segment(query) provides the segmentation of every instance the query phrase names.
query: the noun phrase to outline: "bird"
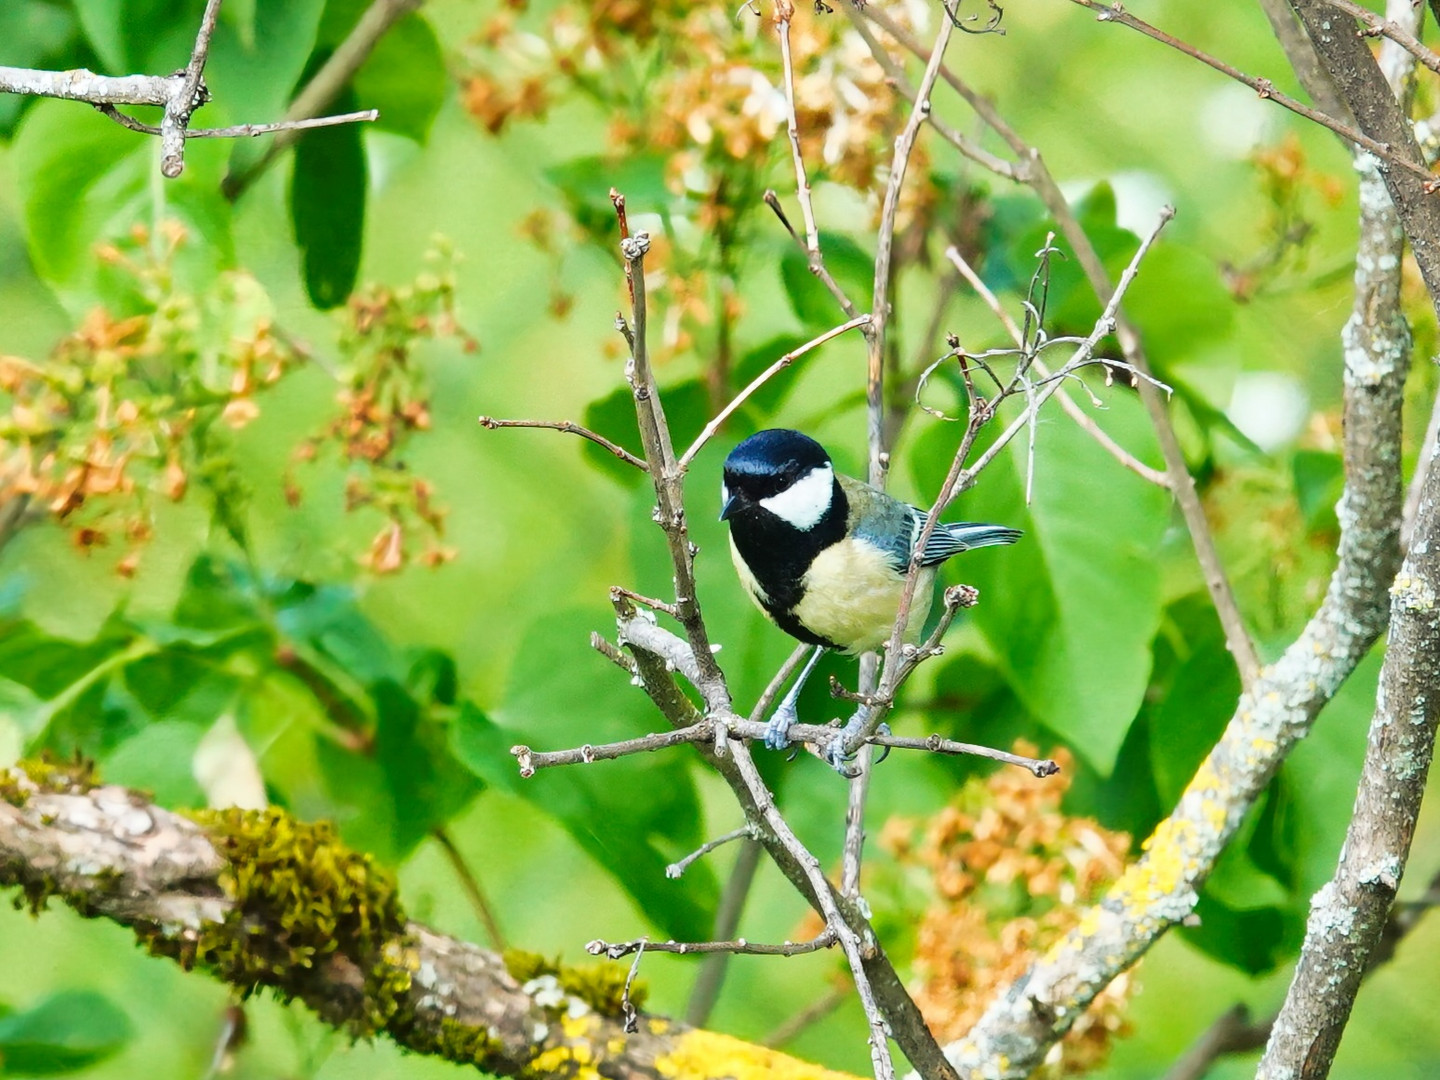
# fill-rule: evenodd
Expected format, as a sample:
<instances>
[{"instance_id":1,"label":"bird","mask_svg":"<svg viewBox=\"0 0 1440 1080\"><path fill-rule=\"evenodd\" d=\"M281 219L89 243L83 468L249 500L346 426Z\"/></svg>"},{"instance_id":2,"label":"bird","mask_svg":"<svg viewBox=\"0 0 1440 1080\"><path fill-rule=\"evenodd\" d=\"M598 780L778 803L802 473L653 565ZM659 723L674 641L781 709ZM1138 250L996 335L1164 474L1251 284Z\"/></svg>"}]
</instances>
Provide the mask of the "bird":
<instances>
[{"instance_id":1,"label":"bird","mask_svg":"<svg viewBox=\"0 0 1440 1080\"><path fill-rule=\"evenodd\" d=\"M771 749L786 748L800 690L821 656L829 649L853 656L875 649L889 639L898 611L912 554L929 517L926 512L868 484L836 472L831 457L820 443L797 430L778 428L759 431L737 444L724 461L720 520L728 522L732 559L743 589L764 615L784 632L815 649L798 678L767 723L764 740ZM980 547L1015 544L1023 532L1006 526L976 523L938 523L924 545L904 641L917 642L931 605L936 568L954 555Z\"/></svg>"}]
</instances>

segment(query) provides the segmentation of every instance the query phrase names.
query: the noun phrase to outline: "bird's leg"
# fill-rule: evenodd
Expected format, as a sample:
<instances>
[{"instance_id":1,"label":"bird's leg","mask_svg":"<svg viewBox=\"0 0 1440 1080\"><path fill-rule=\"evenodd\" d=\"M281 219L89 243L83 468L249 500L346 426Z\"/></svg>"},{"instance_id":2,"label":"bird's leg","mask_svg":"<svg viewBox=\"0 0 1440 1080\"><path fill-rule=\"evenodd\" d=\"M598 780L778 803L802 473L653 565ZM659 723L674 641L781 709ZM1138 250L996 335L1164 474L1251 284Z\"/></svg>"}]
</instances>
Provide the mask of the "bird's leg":
<instances>
[{"instance_id":1,"label":"bird's leg","mask_svg":"<svg viewBox=\"0 0 1440 1080\"><path fill-rule=\"evenodd\" d=\"M784 749L789 746L788 730L798 719L796 704L799 696L808 678L821 657L826 650L826 646L816 646L812 655L787 693L775 710L767 723L764 736L764 742L767 748L774 750Z\"/></svg>"}]
</instances>

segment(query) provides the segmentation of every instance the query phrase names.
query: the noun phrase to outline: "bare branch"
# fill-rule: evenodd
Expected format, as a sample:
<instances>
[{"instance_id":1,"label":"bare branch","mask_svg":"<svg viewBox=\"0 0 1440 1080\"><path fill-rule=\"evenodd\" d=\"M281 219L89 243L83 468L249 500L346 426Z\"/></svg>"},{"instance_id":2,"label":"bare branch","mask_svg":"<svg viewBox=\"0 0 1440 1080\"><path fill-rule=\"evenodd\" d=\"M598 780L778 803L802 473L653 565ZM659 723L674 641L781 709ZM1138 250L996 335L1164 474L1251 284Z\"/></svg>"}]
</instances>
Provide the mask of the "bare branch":
<instances>
[{"instance_id":1,"label":"bare branch","mask_svg":"<svg viewBox=\"0 0 1440 1080\"><path fill-rule=\"evenodd\" d=\"M377 109L359 111L290 122L236 125L222 128L186 128L183 135L185 139L208 138L247 138L289 130L300 130L375 121L380 117ZM156 136L162 134L159 126L146 124L120 112L113 104L96 104L97 111L121 126L138 133Z\"/></svg>"},{"instance_id":2,"label":"bare branch","mask_svg":"<svg viewBox=\"0 0 1440 1080\"><path fill-rule=\"evenodd\" d=\"M1128 27L1170 47L1253 89L1260 98L1272 101L1284 108L1329 129L1346 140L1424 181L1434 190L1435 176L1418 156L1408 156L1394 152L1390 145L1304 104L1277 89L1269 79L1251 76L1167 33L1131 14L1118 3L1106 4L1096 0L1070 0L1078 5L1096 13L1097 21L1114 23ZM1316 0L1317 4L1328 4L1330 0Z\"/></svg>"},{"instance_id":3,"label":"bare branch","mask_svg":"<svg viewBox=\"0 0 1440 1080\"><path fill-rule=\"evenodd\" d=\"M666 877L673 879L681 877L689 866L704 856L733 841L747 838L753 840L758 839L758 833L754 826L747 824L705 843L692 853L666 867Z\"/></svg>"},{"instance_id":4,"label":"bare branch","mask_svg":"<svg viewBox=\"0 0 1440 1080\"><path fill-rule=\"evenodd\" d=\"M931 112L930 96L954 27L953 19L940 19L940 28L905 126L896 140L878 229L871 308L872 320L866 332L868 351L866 392L867 406L867 440L869 448L868 482L883 489L887 468L884 430L883 363L889 313L894 235L900 195L920 126Z\"/></svg>"},{"instance_id":5,"label":"bare branch","mask_svg":"<svg viewBox=\"0 0 1440 1080\"><path fill-rule=\"evenodd\" d=\"M349 34L290 104L283 118L284 124L319 116L331 104L369 56L379 41L397 21L422 5L423 0L374 0L361 16ZM221 191L233 202L295 142L299 129L292 128L278 135L265 154L239 171L227 174L222 181Z\"/></svg>"},{"instance_id":6,"label":"bare branch","mask_svg":"<svg viewBox=\"0 0 1440 1080\"><path fill-rule=\"evenodd\" d=\"M1322 1080L1327 1075L1367 967L1379 946L1403 875L1422 802L1440 716L1440 697L1433 692L1440 683L1440 605L1440 472L1428 471L1415 530L1421 542L1412 545L1392 588L1388 643L1355 807L1334 878L1312 899L1306 935L1297 969L1257 1072L1257 1080L1275 1080L1302 1075Z\"/></svg>"},{"instance_id":7,"label":"bare branch","mask_svg":"<svg viewBox=\"0 0 1440 1080\"><path fill-rule=\"evenodd\" d=\"M166 103L160 129L162 161L161 173L168 178L176 178L183 172L185 132L193 111L208 100L208 93L203 84L203 75L222 0L207 0L190 59L178 83L173 85L170 96Z\"/></svg>"},{"instance_id":8,"label":"bare branch","mask_svg":"<svg viewBox=\"0 0 1440 1080\"><path fill-rule=\"evenodd\" d=\"M1143 383L1139 389L1165 459L1169 485L1180 508L1208 588L1226 635L1227 645L1239 669L1243 685L1248 686L1260 669L1259 660L1234 596L1167 409L1160 397ZM1103 299L1113 293L1113 283L1093 244L1071 211L1062 190L1049 171L1039 150L1026 142L983 95L977 93L947 67L941 67L941 77L964 98L986 124L1003 139L1025 168L1011 176L1029 184L1051 213L1072 250L1096 296ZM878 5L867 5L862 12L846 10L858 27L862 18L871 20L920 58L929 57L920 43L891 20ZM1138 334L1121 318L1117 335L1128 363L1148 375L1151 370ZM884 51L872 37L867 38L878 58Z\"/></svg>"},{"instance_id":9,"label":"bare branch","mask_svg":"<svg viewBox=\"0 0 1440 1080\"><path fill-rule=\"evenodd\" d=\"M488 416L482 416L477 419L481 426L491 430L502 428L531 428L548 429L577 435L600 446L622 460L643 471L649 471L646 462L604 437L595 432L569 421L523 420L500 419Z\"/></svg>"},{"instance_id":10,"label":"bare branch","mask_svg":"<svg viewBox=\"0 0 1440 1080\"><path fill-rule=\"evenodd\" d=\"M752 395L777 374L792 364L796 359L817 347L853 329L867 327L871 321L870 314L861 314L840 325L829 330L783 355L747 385L709 422L691 445L681 456L678 463L680 469L686 469L706 443L710 440L729 417Z\"/></svg>"},{"instance_id":11,"label":"bare branch","mask_svg":"<svg viewBox=\"0 0 1440 1080\"><path fill-rule=\"evenodd\" d=\"M1345 336L1345 492L1338 510L1341 526L1338 561L1322 603L1297 640L1242 693L1231 721L1168 817L1146 841L1144 855L1081 920L1086 931L1074 931L1033 964L1017 983L1024 991L1002 992L955 1052L960 1070L990 1069L1003 1057L1007 1068L990 1074L1006 1080L1027 1076L1070 1025L1079 1008L1150 947L1164 931L1191 914L1200 888L1219 856L1288 753L1385 628L1389 606L1387 586L1398 564L1400 408L1410 354L1395 342L1394 311L1384 298L1397 295L1401 262L1397 254L1390 258L1364 257L1357 259L1355 313ZM1362 231L1399 243L1399 233L1362 221ZM1368 213L1386 206L1371 190L1359 200ZM1372 177L1381 169L1368 158Z\"/></svg>"},{"instance_id":12,"label":"bare branch","mask_svg":"<svg viewBox=\"0 0 1440 1080\"><path fill-rule=\"evenodd\" d=\"M1111 438L1062 387L1055 392L1062 409L1104 449L1123 466L1149 482L1167 489L1171 487L1167 473L1152 468L1136 458ZM995 295L955 247L951 246L943 253L992 311L1006 329L1017 347L1024 348L1024 342L1020 329ZM1051 372L1041 359L1036 358L1033 367L1044 378L1051 378Z\"/></svg>"},{"instance_id":13,"label":"bare branch","mask_svg":"<svg viewBox=\"0 0 1440 1080\"><path fill-rule=\"evenodd\" d=\"M642 938L634 941L609 943L598 939L590 941L584 948L592 955L603 955L610 959L618 959L643 950L681 955L722 953L743 955L790 956L802 955L833 947L836 943L835 935L827 930L814 939L805 942L753 943L745 940L702 942L657 942Z\"/></svg>"},{"instance_id":14,"label":"bare branch","mask_svg":"<svg viewBox=\"0 0 1440 1080\"><path fill-rule=\"evenodd\" d=\"M1440 73L1440 56L1423 45L1415 35L1413 29L1397 20L1381 17L1351 0L1324 0L1328 5L1341 11L1364 24L1366 28L1366 36L1387 38L1402 48L1420 63L1436 73Z\"/></svg>"},{"instance_id":15,"label":"bare branch","mask_svg":"<svg viewBox=\"0 0 1440 1080\"><path fill-rule=\"evenodd\" d=\"M652 1072L655 1060L704 1060L708 1076L740 1075L757 1069L782 1075L803 1067L792 1058L672 1020L639 1024L626 1035L623 1018L569 994L553 975L522 984L507 969L502 956L405 920L403 914L374 911L375 948L357 952L360 944L330 927L329 947L284 965L268 952L265 964L231 972L223 967L229 945L241 956L258 941L295 941L294 910L329 910L396 886L388 873L325 834L316 836L330 856L354 862L344 901L324 889L325 874L295 876L297 894L282 911L259 897L249 897L241 919L233 890L235 879L261 877L234 838L216 840L194 821L157 806L139 793L111 786L37 784L19 770L0 772L0 861L0 880L27 891L39 910L48 895L86 915L136 929L152 953L206 968L246 993L265 986L306 1003L328 1026L386 1036L414 1052L442 1057L488 1074L563 1080L579 1058L614 1076ZM309 827L274 808L247 814L245 827L260 847L268 843L265 825L290 842ZM585 1019L575 1026L554 1023L556 1012ZM224 942L200 951L198 942Z\"/></svg>"}]
</instances>

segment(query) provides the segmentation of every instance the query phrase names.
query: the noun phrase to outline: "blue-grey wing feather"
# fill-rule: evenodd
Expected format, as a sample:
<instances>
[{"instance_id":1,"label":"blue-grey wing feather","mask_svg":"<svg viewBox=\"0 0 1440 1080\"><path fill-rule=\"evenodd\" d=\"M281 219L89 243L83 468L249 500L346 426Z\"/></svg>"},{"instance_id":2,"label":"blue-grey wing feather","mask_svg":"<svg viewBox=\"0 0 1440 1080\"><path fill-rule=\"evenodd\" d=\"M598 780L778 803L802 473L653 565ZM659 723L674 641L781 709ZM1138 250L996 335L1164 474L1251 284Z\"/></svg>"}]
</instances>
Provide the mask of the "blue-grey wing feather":
<instances>
[{"instance_id":1,"label":"blue-grey wing feather","mask_svg":"<svg viewBox=\"0 0 1440 1080\"><path fill-rule=\"evenodd\" d=\"M842 476L840 481L851 504L850 532L884 552L898 573L906 573L911 553L918 542L927 518L925 512L857 480ZM1010 544L1021 538L1022 531L1003 526L975 523L940 523L925 542L921 566L935 566L962 552L981 547Z\"/></svg>"}]
</instances>

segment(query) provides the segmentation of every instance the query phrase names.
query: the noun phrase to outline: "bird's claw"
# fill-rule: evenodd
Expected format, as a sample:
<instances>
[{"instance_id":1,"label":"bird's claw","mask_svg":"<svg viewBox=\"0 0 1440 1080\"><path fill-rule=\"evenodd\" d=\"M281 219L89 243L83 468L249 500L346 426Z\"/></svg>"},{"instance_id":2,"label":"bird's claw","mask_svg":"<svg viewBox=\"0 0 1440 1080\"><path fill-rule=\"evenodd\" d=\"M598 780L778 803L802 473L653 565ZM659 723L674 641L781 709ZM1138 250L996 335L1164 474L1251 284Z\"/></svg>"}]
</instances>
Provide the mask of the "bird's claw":
<instances>
[{"instance_id":1,"label":"bird's claw","mask_svg":"<svg viewBox=\"0 0 1440 1080\"><path fill-rule=\"evenodd\" d=\"M789 728L798 721L798 716L795 707L787 702L783 702L772 715L766 725L763 738L765 746L772 750L783 750L790 746L788 735Z\"/></svg>"},{"instance_id":2,"label":"bird's claw","mask_svg":"<svg viewBox=\"0 0 1440 1080\"><path fill-rule=\"evenodd\" d=\"M852 769L849 764L854 760L858 750L845 753L845 744L865 727L865 718L862 712L853 717L837 734L826 749L825 758L838 773L849 780L859 775L858 769ZM882 723L876 729L876 733L888 735L891 733L888 724ZM880 755L875 761L876 765L889 755L889 747L883 747Z\"/></svg>"}]
</instances>

